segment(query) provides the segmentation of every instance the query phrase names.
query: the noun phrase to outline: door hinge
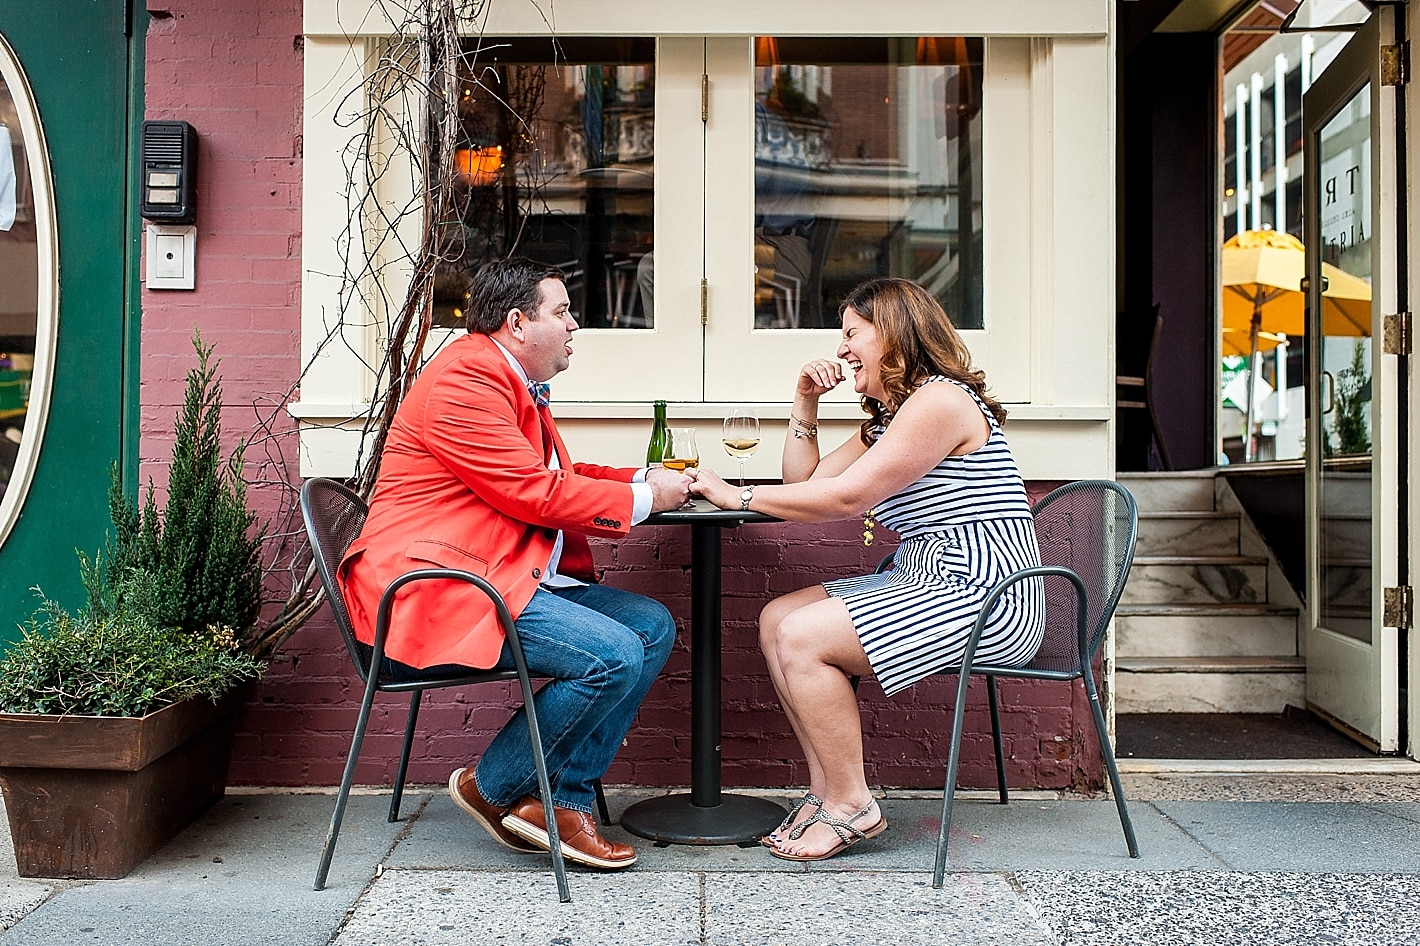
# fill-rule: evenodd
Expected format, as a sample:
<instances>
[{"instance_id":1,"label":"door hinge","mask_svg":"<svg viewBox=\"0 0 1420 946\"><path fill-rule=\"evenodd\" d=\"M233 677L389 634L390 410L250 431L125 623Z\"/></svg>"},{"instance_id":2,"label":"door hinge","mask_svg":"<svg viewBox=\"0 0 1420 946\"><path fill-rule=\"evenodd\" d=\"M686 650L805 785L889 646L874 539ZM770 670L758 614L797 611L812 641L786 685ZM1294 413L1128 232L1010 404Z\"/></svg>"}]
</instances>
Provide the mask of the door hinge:
<instances>
[{"instance_id":1,"label":"door hinge","mask_svg":"<svg viewBox=\"0 0 1420 946\"><path fill-rule=\"evenodd\" d=\"M1410 629L1412 621L1412 586L1407 586L1383 587L1383 614L1382 625L1399 629Z\"/></svg>"},{"instance_id":2,"label":"door hinge","mask_svg":"<svg viewBox=\"0 0 1420 946\"><path fill-rule=\"evenodd\" d=\"M1406 84L1408 80L1408 41L1403 43L1381 46L1379 66L1380 81L1383 86L1397 86Z\"/></svg>"},{"instance_id":3,"label":"door hinge","mask_svg":"<svg viewBox=\"0 0 1420 946\"><path fill-rule=\"evenodd\" d=\"M1412 346L1411 337L1411 315L1408 311L1395 314L1382 316L1383 334L1383 354L1410 355Z\"/></svg>"},{"instance_id":4,"label":"door hinge","mask_svg":"<svg viewBox=\"0 0 1420 946\"><path fill-rule=\"evenodd\" d=\"M708 324L708 279L702 278L700 285L699 303L700 309L700 323L703 327Z\"/></svg>"},{"instance_id":5,"label":"door hinge","mask_svg":"<svg viewBox=\"0 0 1420 946\"><path fill-rule=\"evenodd\" d=\"M709 80L707 74L703 74L701 84L701 119L702 123L708 123L709 91Z\"/></svg>"}]
</instances>

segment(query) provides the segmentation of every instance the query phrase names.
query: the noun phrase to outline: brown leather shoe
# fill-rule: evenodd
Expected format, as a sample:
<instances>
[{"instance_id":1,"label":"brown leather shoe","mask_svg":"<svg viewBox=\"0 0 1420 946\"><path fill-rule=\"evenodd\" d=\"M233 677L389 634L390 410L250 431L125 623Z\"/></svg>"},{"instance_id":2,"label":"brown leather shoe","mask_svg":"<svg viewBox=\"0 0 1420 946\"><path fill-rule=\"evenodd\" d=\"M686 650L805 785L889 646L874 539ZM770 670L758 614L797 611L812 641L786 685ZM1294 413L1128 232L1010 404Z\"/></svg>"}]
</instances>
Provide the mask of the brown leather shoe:
<instances>
[{"instance_id":1,"label":"brown leather shoe","mask_svg":"<svg viewBox=\"0 0 1420 946\"><path fill-rule=\"evenodd\" d=\"M501 845L521 853L535 853L548 848L545 844L541 849L510 832L501 824L508 809L491 804L482 796L475 779L473 769L465 767L454 771L449 778L449 793L457 805L469 814Z\"/></svg>"},{"instance_id":2,"label":"brown leather shoe","mask_svg":"<svg viewBox=\"0 0 1420 946\"><path fill-rule=\"evenodd\" d=\"M635 850L629 845L609 841L602 837L591 814L554 806L554 814L563 856L567 860L586 866L602 869L620 869L633 865L637 858ZM538 845L541 850L550 850L543 805L539 800L531 796L525 796L510 808L502 823L504 828L524 840Z\"/></svg>"}]
</instances>

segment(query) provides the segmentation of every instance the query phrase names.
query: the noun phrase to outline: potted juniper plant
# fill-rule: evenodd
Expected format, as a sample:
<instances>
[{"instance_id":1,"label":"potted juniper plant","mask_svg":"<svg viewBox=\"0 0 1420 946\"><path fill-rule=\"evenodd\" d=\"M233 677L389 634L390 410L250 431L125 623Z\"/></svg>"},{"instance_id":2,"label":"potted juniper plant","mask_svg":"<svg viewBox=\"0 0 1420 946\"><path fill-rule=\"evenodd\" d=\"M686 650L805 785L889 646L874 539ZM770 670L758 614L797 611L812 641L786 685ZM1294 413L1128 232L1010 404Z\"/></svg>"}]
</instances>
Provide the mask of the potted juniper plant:
<instances>
[{"instance_id":1,"label":"potted juniper plant","mask_svg":"<svg viewBox=\"0 0 1420 946\"><path fill-rule=\"evenodd\" d=\"M176 416L166 504L160 513L151 481L141 507L123 492L115 466L108 494L113 530L95 556L77 555L88 600L72 612L38 592L41 606L0 662L0 780L21 876L111 878L123 876L223 795L236 715L264 664L245 649L262 605L261 532L247 505L241 473L243 445L223 457L220 434L221 390L211 349L194 340L199 365L187 374L184 404Z\"/></svg>"}]
</instances>

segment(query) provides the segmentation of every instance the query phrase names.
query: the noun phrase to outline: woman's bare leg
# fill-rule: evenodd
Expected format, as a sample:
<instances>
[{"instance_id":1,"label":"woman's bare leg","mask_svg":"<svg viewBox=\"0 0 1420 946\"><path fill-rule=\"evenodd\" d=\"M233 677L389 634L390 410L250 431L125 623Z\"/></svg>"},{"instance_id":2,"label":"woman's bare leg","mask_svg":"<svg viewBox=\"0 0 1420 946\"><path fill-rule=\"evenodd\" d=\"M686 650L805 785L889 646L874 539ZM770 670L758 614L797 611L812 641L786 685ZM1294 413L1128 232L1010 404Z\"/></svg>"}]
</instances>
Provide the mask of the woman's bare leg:
<instances>
[{"instance_id":1,"label":"woman's bare leg","mask_svg":"<svg viewBox=\"0 0 1420 946\"><path fill-rule=\"evenodd\" d=\"M785 617L801 607L824 600L828 597L821 585L814 585L774 600L763 609L760 618L760 646L765 657L770 677L785 713L805 755L809 771L808 792L820 797L825 790L823 771L799 720L799 713L785 684L779 658L779 628ZM816 809L805 807L792 824L806 819L814 814Z\"/></svg>"},{"instance_id":2,"label":"woman's bare leg","mask_svg":"<svg viewBox=\"0 0 1420 946\"><path fill-rule=\"evenodd\" d=\"M868 673L871 669L844 602L827 596L793 609L779 619L774 636L776 686L782 686L787 706L793 707L795 728L817 770L825 812L846 821L864 809L870 809L854 826L867 829L881 818L866 782L863 763L862 735L857 700L848 677ZM810 826L798 839L779 838L777 847L783 852L809 856L826 852L841 843L832 827L821 823Z\"/></svg>"}]
</instances>

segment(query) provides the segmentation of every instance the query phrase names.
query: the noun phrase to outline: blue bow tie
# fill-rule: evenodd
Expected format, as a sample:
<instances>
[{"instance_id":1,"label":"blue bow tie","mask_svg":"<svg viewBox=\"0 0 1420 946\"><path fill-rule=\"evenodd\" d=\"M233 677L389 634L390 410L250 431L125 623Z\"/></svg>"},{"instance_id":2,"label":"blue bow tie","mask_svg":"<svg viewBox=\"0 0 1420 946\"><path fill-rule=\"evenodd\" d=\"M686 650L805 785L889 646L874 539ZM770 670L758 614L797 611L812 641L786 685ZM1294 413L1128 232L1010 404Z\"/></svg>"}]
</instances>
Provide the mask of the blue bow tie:
<instances>
[{"instance_id":1,"label":"blue bow tie","mask_svg":"<svg viewBox=\"0 0 1420 946\"><path fill-rule=\"evenodd\" d=\"M538 407L541 408L549 406L550 400L550 385L547 383L528 382L528 389L529 393Z\"/></svg>"}]
</instances>

